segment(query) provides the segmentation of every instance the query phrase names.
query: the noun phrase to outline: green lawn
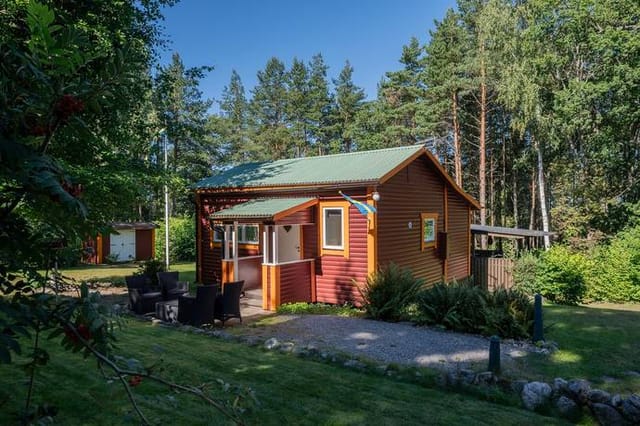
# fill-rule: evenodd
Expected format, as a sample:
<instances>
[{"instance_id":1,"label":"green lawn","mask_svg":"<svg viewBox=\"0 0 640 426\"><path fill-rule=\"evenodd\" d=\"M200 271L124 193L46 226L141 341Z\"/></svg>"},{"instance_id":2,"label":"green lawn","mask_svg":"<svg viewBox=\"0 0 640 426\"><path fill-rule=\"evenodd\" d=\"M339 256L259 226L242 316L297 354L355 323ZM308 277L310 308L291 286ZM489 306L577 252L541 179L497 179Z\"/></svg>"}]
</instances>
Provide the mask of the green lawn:
<instances>
[{"instance_id":1,"label":"green lawn","mask_svg":"<svg viewBox=\"0 0 640 426\"><path fill-rule=\"evenodd\" d=\"M63 275L80 281L109 281L124 285L124 277L135 273L139 271L139 264L131 263L107 265L85 265L59 270ZM180 280L183 281L195 282L195 264L191 262L189 263L179 263L170 265L170 270L180 272Z\"/></svg>"},{"instance_id":2,"label":"green lawn","mask_svg":"<svg viewBox=\"0 0 640 426\"><path fill-rule=\"evenodd\" d=\"M600 387L616 392L628 393L633 392L640 393L640 377L626 374L630 371L640 372L640 309L640 305L596 305L572 307L568 306L546 305L543 310L545 327L549 327L545 335L545 339L557 342L560 350L550 356L530 355L521 365L521 372L532 378L542 378L549 381L556 377L562 377L567 379L582 378L590 380Z\"/></svg>"},{"instance_id":3,"label":"green lawn","mask_svg":"<svg viewBox=\"0 0 640 426\"><path fill-rule=\"evenodd\" d=\"M184 383L199 384L221 378L227 382L252 387L260 404L259 408L244 415L247 424L428 424L492 424L510 425L559 424L557 420L540 416L517 408L481 401L472 396L450 393L374 374L354 371L340 367L272 352L265 352L259 349L132 320L120 337L120 350L124 355L150 362L162 357L166 375ZM55 342L47 342L53 355L51 365L41 370L36 383L36 401L45 401L59 408L55 423L69 425L91 424L104 425L128 423L137 423L118 383L109 383L100 377L92 360L84 360L78 355L61 351ZM139 403L154 424L224 424L223 418L215 411L186 396L169 392L144 380L135 390ZM0 366L0 424L15 424L12 414L22 407L26 390L26 378L16 367ZM154 350L157 345L166 351L160 355ZM168 402L168 397L175 397L176 403Z\"/></svg>"}]
</instances>

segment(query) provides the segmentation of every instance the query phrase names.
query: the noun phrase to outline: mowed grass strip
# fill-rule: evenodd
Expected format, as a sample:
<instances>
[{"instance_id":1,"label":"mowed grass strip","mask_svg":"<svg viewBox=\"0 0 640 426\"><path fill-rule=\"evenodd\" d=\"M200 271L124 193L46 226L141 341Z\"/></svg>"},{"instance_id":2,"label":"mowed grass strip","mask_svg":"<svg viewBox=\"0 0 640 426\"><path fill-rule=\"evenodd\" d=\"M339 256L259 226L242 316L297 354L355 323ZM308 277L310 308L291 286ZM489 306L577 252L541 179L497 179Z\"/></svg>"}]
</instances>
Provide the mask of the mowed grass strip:
<instances>
[{"instance_id":1,"label":"mowed grass strip","mask_svg":"<svg viewBox=\"0 0 640 426\"><path fill-rule=\"evenodd\" d=\"M543 309L544 324L547 329L545 339L558 342L559 350L550 356L532 354L524 360L522 373L532 378L541 378L549 381L556 377L568 379L588 379L599 387L615 392L628 393L640 393L640 377L632 373L640 373L640 305L606 305L575 306L545 305Z\"/></svg>"},{"instance_id":2,"label":"mowed grass strip","mask_svg":"<svg viewBox=\"0 0 640 426\"><path fill-rule=\"evenodd\" d=\"M340 367L272 352L173 329L132 321L121 334L120 352L150 364L162 359L163 375L179 382L193 384L212 383L212 389L217 389L216 378L232 384L252 387L261 405L247 413L243 417L247 424L273 425L290 424L440 424L444 425L461 424L514 425L559 424L558 420L541 416L513 407L489 403L470 396L431 389L378 375L354 371ZM41 369L36 382L35 401L49 403L59 408L55 423L69 425L107 425L138 422L119 383L109 383L97 372L95 361L62 351L56 342L47 342L52 355L51 365ZM226 419L215 410L184 394L177 394L146 380L135 389L137 401L154 424L226 424ZM23 407L27 381L23 373L14 366L0 366L2 381L0 424L13 424L17 420L11 416Z\"/></svg>"},{"instance_id":3,"label":"mowed grass strip","mask_svg":"<svg viewBox=\"0 0 640 426\"><path fill-rule=\"evenodd\" d=\"M72 278L78 281L101 281L112 282L124 285L124 277L128 275L132 275L140 271L138 263L125 263L124 264L104 265L83 265L75 267L61 269L60 271L64 276ZM170 270L180 272L180 281L188 281L191 283L195 282L195 264L191 262L185 263L178 263L170 265Z\"/></svg>"}]
</instances>

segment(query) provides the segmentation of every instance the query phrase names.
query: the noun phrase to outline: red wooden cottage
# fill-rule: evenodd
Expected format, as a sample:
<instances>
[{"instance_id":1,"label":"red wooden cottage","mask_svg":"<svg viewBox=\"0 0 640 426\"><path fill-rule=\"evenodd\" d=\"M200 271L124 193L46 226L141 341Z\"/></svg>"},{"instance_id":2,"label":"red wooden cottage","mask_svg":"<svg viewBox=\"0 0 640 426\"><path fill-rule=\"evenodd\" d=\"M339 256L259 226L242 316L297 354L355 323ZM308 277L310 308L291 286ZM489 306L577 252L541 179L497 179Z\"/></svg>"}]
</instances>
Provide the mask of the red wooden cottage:
<instances>
[{"instance_id":1,"label":"red wooden cottage","mask_svg":"<svg viewBox=\"0 0 640 426\"><path fill-rule=\"evenodd\" d=\"M335 303L358 302L360 295L353 282L363 283L369 273L391 262L410 268L414 274L432 283L442 280L462 279L470 275L470 227L471 211L478 208L478 203L455 183L431 153L420 145L351 153L241 165L196 183L197 225L197 279L201 282L245 280L245 289L262 288L263 309L273 310L282 303L302 301ZM356 204L372 205L377 212L362 214ZM349 202L342 194L346 195L356 202Z\"/></svg>"},{"instance_id":2,"label":"red wooden cottage","mask_svg":"<svg viewBox=\"0 0 640 426\"><path fill-rule=\"evenodd\" d=\"M130 261L142 261L154 258L155 254L155 231L158 225L148 222L119 222L110 224L115 232L108 234L98 234L95 239L91 238L87 240L83 243L84 254L83 261L87 263L101 264L106 262L109 257L115 261L123 262Z\"/></svg>"}]
</instances>

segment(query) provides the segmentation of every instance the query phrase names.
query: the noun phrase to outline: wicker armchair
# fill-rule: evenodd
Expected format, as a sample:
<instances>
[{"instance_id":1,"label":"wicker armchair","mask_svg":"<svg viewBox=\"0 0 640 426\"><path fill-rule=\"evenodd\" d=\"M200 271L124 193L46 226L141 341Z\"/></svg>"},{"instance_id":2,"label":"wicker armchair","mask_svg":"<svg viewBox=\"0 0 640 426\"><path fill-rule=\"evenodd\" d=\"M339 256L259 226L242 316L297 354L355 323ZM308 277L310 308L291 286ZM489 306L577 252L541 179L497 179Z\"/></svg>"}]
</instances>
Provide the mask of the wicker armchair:
<instances>
[{"instance_id":1,"label":"wicker armchair","mask_svg":"<svg viewBox=\"0 0 640 426\"><path fill-rule=\"evenodd\" d=\"M230 282L223 285L223 293L216 298L215 314L214 317L222 322L223 327L226 320L233 318L238 318L242 323L242 319L240 309L240 297L243 290L244 280L240 280L242 281Z\"/></svg>"},{"instance_id":2,"label":"wicker armchair","mask_svg":"<svg viewBox=\"0 0 640 426\"><path fill-rule=\"evenodd\" d=\"M143 275L135 275L133 276L126 276L125 279L127 285L129 298L129 308L138 314L144 314L152 312L155 312L155 303L162 300L162 293L156 289L149 286L147 277Z\"/></svg>"},{"instance_id":3,"label":"wicker armchair","mask_svg":"<svg viewBox=\"0 0 640 426\"><path fill-rule=\"evenodd\" d=\"M214 319L215 303L219 288L217 285L205 285L196 287L196 296L186 295L180 296L178 300L178 322L191 325L198 327L204 324L214 324Z\"/></svg>"},{"instance_id":4,"label":"wicker armchair","mask_svg":"<svg viewBox=\"0 0 640 426\"><path fill-rule=\"evenodd\" d=\"M178 281L179 277L179 272L158 272L157 275L158 280L162 293L163 300L172 300L177 299L181 296L187 294L189 290L189 282L182 282Z\"/></svg>"}]
</instances>

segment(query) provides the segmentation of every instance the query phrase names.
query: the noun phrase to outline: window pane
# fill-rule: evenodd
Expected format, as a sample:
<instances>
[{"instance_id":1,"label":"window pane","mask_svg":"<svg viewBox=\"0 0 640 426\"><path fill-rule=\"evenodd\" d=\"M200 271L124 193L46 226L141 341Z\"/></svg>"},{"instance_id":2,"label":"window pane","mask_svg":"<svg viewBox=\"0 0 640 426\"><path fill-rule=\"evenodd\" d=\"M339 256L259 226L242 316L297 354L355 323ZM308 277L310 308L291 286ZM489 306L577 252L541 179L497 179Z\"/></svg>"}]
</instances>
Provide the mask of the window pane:
<instances>
[{"instance_id":1,"label":"window pane","mask_svg":"<svg viewBox=\"0 0 640 426\"><path fill-rule=\"evenodd\" d=\"M243 242L250 243L257 243L259 242L258 233L258 226L254 225L246 225L244 228L244 237Z\"/></svg>"},{"instance_id":2,"label":"window pane","mask_svg":"<svg viewBox=\"0 0 640 426\"><path fill-rule=\"evenodd\" d=\"M214 241L219 242L220 242L223 240L224 236L224 228L220 226L215 226L214 229Z\"/></svg>"},{"instance_id":3,"label":"window pane","mask_svg":"<svg viewBox=\"0 0 640 426\"><path fill-rule=\"evenodd\" d=\"M342 247L343 243L342 230L342 209L324 209L324 233L325 239L324 244L325 246Z\"/></svg>"},{"instance_id":4,"label":"window pane","mask_svg":"<svg viewBox=\"0 0 640 426\"><path fill-rule=\"evenodd\" d=\"M426 242L431 242L435 241L435 220L431 218L427 219L424 219L423 230L424 234L423 235L423 241Z\"/></svg>"}]
</instances>

